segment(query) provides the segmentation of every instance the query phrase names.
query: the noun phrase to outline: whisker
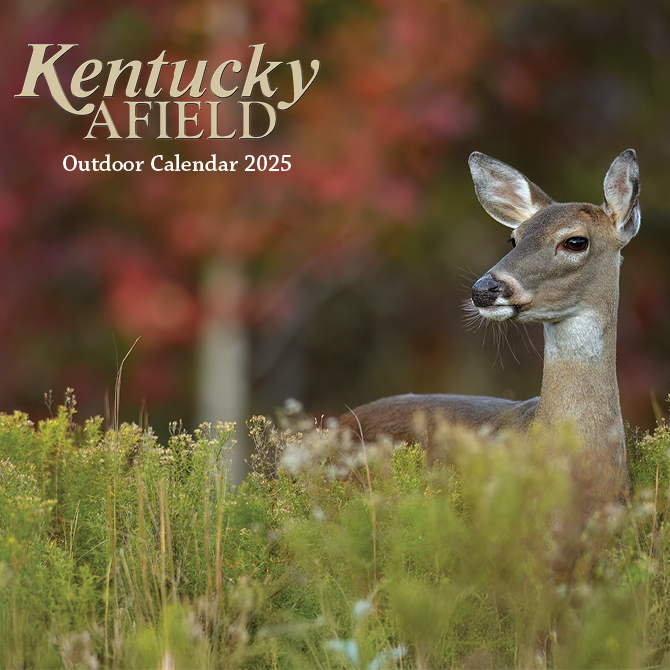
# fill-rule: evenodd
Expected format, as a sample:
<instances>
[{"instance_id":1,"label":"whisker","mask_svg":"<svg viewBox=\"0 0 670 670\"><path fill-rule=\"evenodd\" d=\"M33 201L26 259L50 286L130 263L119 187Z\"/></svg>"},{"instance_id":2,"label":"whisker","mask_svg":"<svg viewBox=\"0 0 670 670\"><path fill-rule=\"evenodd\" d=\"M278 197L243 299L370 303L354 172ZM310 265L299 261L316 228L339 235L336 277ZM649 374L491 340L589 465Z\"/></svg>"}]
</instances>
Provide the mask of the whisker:
<instances>
[{"instance_id":1,"label":"whisker","mask_svg":"<svg viewBox=\"0 0 670 670\"><path fill-rule=\"evenodd\" d=\"M527 324L523 324L524 326L524 330L529 343L531 347L540 360L541 358L542 360L542 356L536 347L534 342L528 330Z\"/></svg>"},{"instance_id":2,"label":"whisker","mask_svg":"<svg viewBox=\"0 0 670 670\"><path fill-rule=\"evenodd\" d=\"M534 353L540 360L542 357L535 344L531 335L528 330L528 324L525 323L521 324L514 323L521 340L523 342L527 352L531 357ZM523 326L523 331L519 326Z\"/></svg>"},{"instance_id":3,"label":"whisker","mask_svg":"<svg viewBox=\"0 0 670 670\"><path fill-rule=\"evenodd\" d=\"M510 337L509 326L510 321L492 321L481 315L477 307L473 304L472 298L462 301L462 307L464 311L463 320L464 328L469 331L477 333L484 325L484 330L481 348L485 348L490 326L493 345L495 349L493 368L499 362L502 369L506 369L503 354L505 348L508 348L513 358L517 364L521 364L514 345L514 340ZM537 349L532 341L524 324L524 331L519 330L519 325L515 321L511 321L515 328L529 355L531 355L530 347L537 353Z\"/></svg>"},{"instance_id":4,"label":"whisker","mask_svg":"<svg viewBox=\"0 0 670 670\"><path fill-rule=\"evenodd\" d=\"M478 279L480 275L469 268L465 269L457 266L457 275L464 279L470 281Z\"/></svg>"},{"instance_id":5,"label":"whisker","mask_svg":"<svg viewBox=\"0 0 670 670\"><path fill-rule=\"evenodd\" d=\"M504 370L504 363L502 358L501 349L501 345L503 334L503 324L499 322L495 322L493 325L494 336L496 349L496 354L494 358L493 366L494 368L496 363L499 359L502 370Z\"/></svg>"},{"instance_id":6,"label":"whisker","mask_svg":"<svg viewBox=\"0 0 670 670\"><path fill-rule=\"evenodd\" d=\"M508 346L513 357L517 364L521 364L517 356L516 355L514 348L511 341L508 336L508 332L506 328L505 330L505 334L504 332L505 340Z\"/></svg>"},{"instance_id":7,"label":"whisker","mask_svg":"<svg viewBox=\"0 0 670 670\"><path fill-rule=\"evenodd\" d=\"M498 354L500 362L501 368L503 371L505 368L505 366L503 357L504 345L509 343L507 336L507 321L499 323L498 329L499 333Z\"/></svg>"},{"instance_id":8,"label":"whisker","mask_svg":"<svg viewBox=\"0 0 670 670\"><path fill-rule=\"evenodd\" d=\"M527 339L527 338L524 337L524 333L522 331L519 327L519 323L513 322L515 328L519 336L519 337L523 343L526 350L529 356L531 356L531 353ZM526 334L527 336L527 331Z\"/></svg>"},{"instance_id":9,"label":"whisker","mask_svg":"<svg viewBox=\"0 0 670 670\"><path fill-rule=\"evenodd\" d=\"M490 323L488 320L484 320L483 325L484 323L484 332L481 346L482 350L485 348L486 340L489 330Z\"/></svg>"},{"instance_id":10,"label":"whisker","mask_svg":"<svg viewBox=\"0 0 670 670\"><path fill-rule=\"evenodd\" d=\"M477 308L473 304L471 299L468 299L462 302L462 307L465 313L463 317L464 326L466 330L475 331L479 330L486 320L482 317Z\"/></svg>"}]
</instances>

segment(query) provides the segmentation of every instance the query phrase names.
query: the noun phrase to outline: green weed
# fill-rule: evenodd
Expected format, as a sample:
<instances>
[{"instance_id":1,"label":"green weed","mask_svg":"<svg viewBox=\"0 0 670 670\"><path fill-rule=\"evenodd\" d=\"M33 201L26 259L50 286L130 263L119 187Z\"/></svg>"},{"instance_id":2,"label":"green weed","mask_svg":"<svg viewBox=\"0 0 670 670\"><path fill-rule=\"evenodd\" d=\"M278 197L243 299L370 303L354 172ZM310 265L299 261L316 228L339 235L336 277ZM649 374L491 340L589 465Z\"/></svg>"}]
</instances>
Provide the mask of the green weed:
<instances>
[{"instance_id":1,"label":"green weed","mask_svg":"<svg viewBox=\"0 0 670 670\"><path fill-rule=\"evenodd\" d=\"M167 444L161 445L151 429L125 424L106 432L99 418L76 424L73 394L52 418L35 425L23 414L0 415L0 663L3 667L130 668L324 668L635 667L666 662L670 648L669 525L666 519L670 492L670 437L665 423L649 435L630 438L630 466L634 492L629 505L584 506L583 480L573 474L577 448L569 436L503 434L494 439L465 431L444 431L441 462L427 464L425 451L414 445L361 445L334 430L317 430L303 420L278 428L262 417L253 417L248 428L256 445L251 474L239 488L230 487L226 465L234 430L232 425L204 426L190 434L174 423Z\"/></svg>"}]
</instances>

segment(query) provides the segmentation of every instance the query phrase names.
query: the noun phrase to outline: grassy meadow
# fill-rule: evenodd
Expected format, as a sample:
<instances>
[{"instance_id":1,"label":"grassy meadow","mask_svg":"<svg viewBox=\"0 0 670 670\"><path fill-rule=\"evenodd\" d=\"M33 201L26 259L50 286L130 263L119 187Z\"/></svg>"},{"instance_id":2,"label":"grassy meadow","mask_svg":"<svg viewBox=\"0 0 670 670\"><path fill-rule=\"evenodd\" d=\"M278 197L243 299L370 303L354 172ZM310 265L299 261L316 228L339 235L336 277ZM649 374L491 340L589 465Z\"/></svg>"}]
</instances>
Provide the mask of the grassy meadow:
<instances>
[{"instance_id":1,"label":"grassy meadow","mask_svg":"<svg viewBox=\"0 0 670 670\"><path fill-rule=\"evenodd\" d=\"M670 645L670 459L670 429L663 421L652 435L631 435L630 454L633 494L629 505L606 505L596 513L583 515L584 480L569 473L575 446L569 437L501 435L494 440L469 432L444 432L444 462L427 463L425 451L412 445L394 449L384 442L363 449L332 429L318 429L298 417L282 417L277 424L255 416L248 427L256 447L248 479L236 489L229 484L225 458L234 441L233 425L203 426L191 434L174 423L168 443L161 445L150 428L127 424L104 431L102 418L75 421L75 399L70 393L52 418L34 425L25 414L0 415L0 666L8 668L342 668L376 670L393 668L591 668L668 666Z\"/></svg>"}]
</instances>

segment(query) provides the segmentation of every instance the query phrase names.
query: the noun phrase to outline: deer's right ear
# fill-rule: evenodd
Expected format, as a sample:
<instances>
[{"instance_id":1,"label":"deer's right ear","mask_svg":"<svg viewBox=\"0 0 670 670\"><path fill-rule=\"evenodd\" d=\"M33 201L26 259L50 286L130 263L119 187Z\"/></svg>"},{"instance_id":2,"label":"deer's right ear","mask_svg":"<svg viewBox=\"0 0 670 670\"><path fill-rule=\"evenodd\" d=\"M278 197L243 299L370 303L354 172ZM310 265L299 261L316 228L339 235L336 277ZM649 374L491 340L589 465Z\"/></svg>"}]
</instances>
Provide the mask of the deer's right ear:
<instances>
[{"instance_id":1,"label":"deer's right ear","mask_svg":"<svg viewBox=\"0 0 670 670\"><path fill-rule=\"evenodd\" d=\"M628 243L633 236L638 232L640 225L640 218L639 199L640 185L639 168L636 154L633 149L628 149L620 154L614 161L610 167L604 181L605 209L612 219L615 225L617 234L622 246Z\"/></svg>"},{"instance_id":2,"label":"deer's right ear","mask_svg":"<svg viewBox=\"0 0 670 670\"><path fill-rule=\"evenodd\" d=\"M469 164L475 187L476 194L480 202L489 215L504 225L514 228L530 218L536 213L553 202L544 192L521 173L505 163L475 151L470 155Z\"/></svg>"}]
</instances>

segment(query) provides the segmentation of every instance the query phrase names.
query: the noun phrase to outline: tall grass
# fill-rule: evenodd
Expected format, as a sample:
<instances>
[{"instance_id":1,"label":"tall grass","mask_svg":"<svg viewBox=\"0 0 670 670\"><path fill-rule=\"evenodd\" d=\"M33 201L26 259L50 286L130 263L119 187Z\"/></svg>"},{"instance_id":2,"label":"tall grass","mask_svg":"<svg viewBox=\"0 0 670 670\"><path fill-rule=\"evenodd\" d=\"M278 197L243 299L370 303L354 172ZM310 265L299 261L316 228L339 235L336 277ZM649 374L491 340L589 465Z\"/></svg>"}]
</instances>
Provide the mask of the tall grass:
<instances>
[{"instance_id":1,"label":"tall grass","mask_svg":"<svg viewBox=\"0 0 670 670\"><path fill-rule=\"evenodd\" d=\"M633 498L628 506L612 504L584 511L583 478L573 476L577 448L568 436L502 434L494 440L465 430L442 435L442 462L427 464L425 451L412 445L394 449L384 442L362 447L334 430L317 430L303 422L282 430L258 416L248 426L256 446L251 476L238 489L229 486L226 456L234 444L233 425L203 426L190 434L174 423L167 444L160 445L151 429L125 424L104 432L101 418L75 423L75 398L70 395L52 418L35 425L24 414L0 415L0 663L1 667L132 668L323 668L640 667L667 662L670 647L669 524L667 519L670 484L670 430L663 422L652 435L630 437Z\"/></svg>"}]
</instances>

